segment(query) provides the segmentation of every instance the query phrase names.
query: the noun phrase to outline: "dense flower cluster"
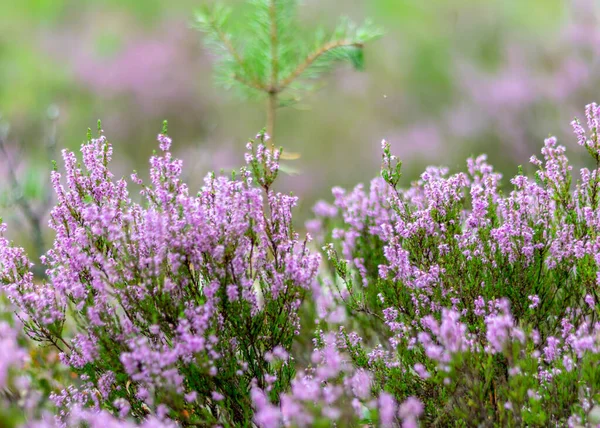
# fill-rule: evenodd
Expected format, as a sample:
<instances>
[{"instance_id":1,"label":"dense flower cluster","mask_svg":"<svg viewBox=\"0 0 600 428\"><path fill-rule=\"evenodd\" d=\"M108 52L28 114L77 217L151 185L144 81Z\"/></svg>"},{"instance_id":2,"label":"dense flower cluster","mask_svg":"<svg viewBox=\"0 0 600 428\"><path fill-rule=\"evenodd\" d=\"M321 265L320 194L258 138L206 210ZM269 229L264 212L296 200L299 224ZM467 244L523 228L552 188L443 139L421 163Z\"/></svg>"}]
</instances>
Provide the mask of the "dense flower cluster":
<instances>
[{"instance_id":1,"label":"dense flower cluster","mask_svg":"<svg viewBox=\"0 0 600 428\"><path fill-rule=\"evenodd\" d=\"M320 260L292 228L291 211L297 198L272 191L269 187L276 176L278 153L266 150L263 144L249 144L248 167L243 169L237 179L207 175L204 187L194 196L180 179L182 161L171 158L169 137L163 134L158 137L162 154L151 157L149 186L134 174L131 179L141 186L142 204L131 200L125 180L114 180L108 168L113 150L103 134L82 146L83 167L78 164L75 154L64 150L65 175L54 170L52 178L58 201L49 221L57 236L43 263L47 264L48 283L37 284L29 270L31 266L22 249L11 247L4 238L0 243L0 277L10 299L18 308L29 337L59 348L62 362L79 374L80 383L53 395L62 420L67 420L73 408L107 409L124 417L142 418L149 414L163 421L184 419L188 422L238 422L252 419L250 387L272 385L273 397L286 389L294 371L292 365L271 365L265 356L277 349L288 351L299 328L298 310L317 273Z\"/></svg>"},{"instance_id":2,"label":"dense flower cluster","mask_svg":"<svg viewBox=\"0 0 600 428\"><path fill-rule=\"evenodd\" d=\"M467 161L466 173L430 167L407 189L400 189L401 164L384 141L381 177L350 191L333 188L334 203L318 202L305 239L294 231L291 213L297 198L273 191L281 151L265 147L265 134L247 144L246 167L229 178L210 173L195 196L181 180L182 162L172 157L166 129L158 137L161 152L150 159L149 185L134 173L130 179L141 188L139 197L131 197L125 180L115 180L108 168L113 149L101 132L82 146L82 166L73 152L63 151L65 173L51 173L58 201L49 222L57 237L42 262L47 266L47 283L35 280L26 253L1 236L7 226L0 226L0 284L17 311L18 322L0 323L0 385L28 360L16 327L21 324L28 337L60 351L60 362L72 372L73 380L51 385L51 406L37 401L54 413L37 412L29 426L235 426L391 426L450 425L469 419L474 425L574 426L600 423L600 308L597 291L600 284L600 107L592 103L586 108L587 123L572 122L578 142L589 153L593 167L580 169L580 179L574 184L565 150L553 137L545 141L541 158L531 157L536 176L530 179L520 170L507 191L484 155ZM295 338L316 327L311 350L292 346ZM323 248L323 264L314 246Z\"/></svg>"},{"instance_id":3,"label":"dense flower cluster","mask_svg":"<svg viewBox=\"0 0 600 428\"><path fill-rule=\"evenodd\" d=\"M600 331L598 297L600 278L600 217L599 213L600 145L598 138L600 108L593 103L586 108L587 130L577 120L572 123L579 142L590 153L596 169L581 168L579 181L572 187L571 168L563 148L553 137L546 140L542 151L543 159L530 158L537 169L534 180L521 173L510 180L514 190L503 194L499 176L482 156L467 161L467 173L450 174L446 168L428 168L408 190L399 189L400 164L384 141L382 177L373 180L368 190L359 185L351 193L335 187L333 206L322 202L314 208L318 218L307 225L320 241L330 262L330 288L341 306L348 308L352 335L341 330L339 337L355 365L374 374L378 388L392 393L398 402L413 395L425 402L425 421L437 424L468 418L481 423L540 425L585 423L600 399L600 382L595 369L600 358Z\"/></svg>"},{"instance_id":4,"label":"dense flower cluster","mask_svg":"<svg viewBox=\"0 0 600 428\"><path fill-rule=\"evenodd\" d=\"M314 366L304 372L300 372L292 382L290 391L281 395L279 407L269 403L263 391L257 388L253 390L253 399L256 409L255 422L262 427L287 426L304 427L329 425L333 422L342 426L351 426L358 423L368 423L386 427L395 426L400 420L406 428L416 426L416 421L422 412L422 403L414 397L410 397L399 407L393 396L385 392L374 395L372 391L373 374L363 369L354 369L350 361L340 351L340 344L334 333L319 335L310 359Z\"/></svg>"}]
</instances>

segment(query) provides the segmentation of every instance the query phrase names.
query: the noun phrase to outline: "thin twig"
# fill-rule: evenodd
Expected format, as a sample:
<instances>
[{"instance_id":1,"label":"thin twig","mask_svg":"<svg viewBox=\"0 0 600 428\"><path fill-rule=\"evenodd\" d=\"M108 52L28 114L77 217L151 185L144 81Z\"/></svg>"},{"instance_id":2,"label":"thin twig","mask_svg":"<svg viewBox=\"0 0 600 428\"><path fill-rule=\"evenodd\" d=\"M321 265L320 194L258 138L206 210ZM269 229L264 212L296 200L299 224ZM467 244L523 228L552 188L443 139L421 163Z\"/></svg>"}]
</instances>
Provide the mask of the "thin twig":
<instances>
[{"instance_id":1,"label":"thin twig","mask_svg":"<svg viewBox=\"0 0 600 428\"><path fill-rule=\"evenodd\" d=\"M7 165L8 179L16 203L30 225L33 237L33 241L38 260L45 252L46 248L42 228L43 218L52 202L51 191L47 189L45 200L40 210L35 210L25 196L23 189L18 179L15 166L16 162L9 154L4 136L0 136L0 152L3 156ZM56 147L56 131L54 123L48 139L47 144L48 155L53 157ZM40 263L36 263L34 269L35 275L43 279L45 276L45 270Z\"/></svg>"},{"instance_id":2,"label":"thin twig","mask_svg":"<svg viewBox=\"0 0 600 428\"><path fill-rule=\"evenodd\" d=\"M24 196L23 194L23 190L17 178L17 176L13 162L9 155L4 138L0 135L0 150L7 164L8 178L12 191L15 197L15 201L32 227L34 242L38 255L42 255L44 252L44 245L41 224L41 218L40 214L36 212Z\"/></svg>"},{"instance_id":3,"label":"thin twig","mask_svg":"<svg viewBox=\"0 0 600 428\"><path fill-rule=\"evenodd\" d=\"M23 211L28 220L31 221L35 219L37 215L26 199L22 195L22 191L14 166L13 160L10 156L6 147L6 143L4 138L0 135L0 150L5 160L7 167L9 181L17 203Z\"/></svg>"}]
</instances>

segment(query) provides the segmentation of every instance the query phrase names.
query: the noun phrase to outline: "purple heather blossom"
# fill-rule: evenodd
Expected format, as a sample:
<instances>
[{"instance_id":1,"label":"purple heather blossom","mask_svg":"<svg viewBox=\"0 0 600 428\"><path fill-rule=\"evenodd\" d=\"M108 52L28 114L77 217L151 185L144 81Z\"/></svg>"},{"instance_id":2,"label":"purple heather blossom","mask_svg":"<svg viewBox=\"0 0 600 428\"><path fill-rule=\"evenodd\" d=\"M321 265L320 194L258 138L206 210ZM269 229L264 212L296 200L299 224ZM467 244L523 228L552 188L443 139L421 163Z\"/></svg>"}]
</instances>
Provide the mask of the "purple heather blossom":
<instances>
[{"instance_id":1,"label":"purple heather blossom","mask_svg":"<svg viewBox=\"0 0 600 428\"><path fill-rule=\"evenodd\" d=\"M383 427L390 427L394 425L396 420L397 403L393 397L387 393L383 392L379 397L378 401L379 407L380 418L380 422Z\"/></svg>"},{"instance_id":2,"label":"purple heather blossom","mask_svg":"<svg viewBox=\"0 0 600 428\"><path fill-rule=\"evenodd\" d=\"M259 427L267 428L280 426L282 416L280 410L275 406L269 403L264 393L258 389L254 388L251 392L252 400L256 410L254 420Z\"/></svg>"},{"instance_id":3,"label":"purple heather blossom","mask_svg":"<svg viewBox=\"0 0 600 428\"><path fill-rule=\"evenodd\" d=\"M530 309L532 309L536 308L539 304L540 300L538 296L536 295L530 295L532 296L528 296L528 298L531 302L531 304L529 306Z\"/></svg>"},{"instance_id":4,"label":"purple heather blossom","mask_svg":"<svg viewBox=\"0 0 600 428\"><path fill-rule=\"evenodd\" d=\"M25 350L20 347L17 341L18 335L18 330L12 327L7 322L3 321L0 324L0 388L5 388L7 385L9 370L14 367L16 369L21 367L26 360L27 356Z\"/></svg>"},{"instance_id":5,"label":"purple heather blossom","mask_svg":"<svg viewBox=\"0 0 600 428\"><path fill-rule=\"evenodd\" d=\"M584 299L587 304L593 309L595 306L595 300L592 295L587 294Z\"/></svg>"},{"instance_id":6,"label":"purple heather blossom","mask_svg":"<svg viewBox=\"0 0 600 428\"><path fill-rule=\"evenodd\" d=\"M264 135L247 145L246 166L231 178L209 173L196 193L182 180L183 162L171 156L169 136L158 135L161 152L150 159L150 182L133 178L141 198L131 197L125 180L115 180L108 167L113 151L103 134L82 146L82 165L73 152L63 152L65 170L51 175L58 201L49 222L57 237L44 260L48 267L48 282L34 282L27 255L4 239L5 225L0 226L0 278L4 292L15 306L29 336L58 348L60 361L79 374L76 386L67 384L51 394L61 423L113 423L102 408L110 408L122 418L147 413L142 423L170 424L169 419L210 412L210 422L306 427L324 423L357 423L377 413L381 426L416 427L424 411L452 419L454 411L436 401L452 393L456 408L519 420L533 401L553 409L546 392L561 389L581 365L588 369L600 352L600 333L593 288L600 277L599 170L581 169L581 180L572 186L572 169L563 146L553 137L545 140L540 159L534 158L535 179L520 173L509 181L512 189L503 193L500 178L483 155L467 160L467 172L452 173L445 167L429 167L406 190L397 187L396 161L385 142L383 176L349 191L334 188L333 203L316 205L316 243L294 231L292 213L299 199L272 190L278 171L279 151L266 148ZM291 346L306 313L315 314L316 333L307 365L297 372ZM594 104L586 108L587 129L576 121L575 135L596 162L600 109ZM576 394L560 394L567 406L579 406L587 412L595 404L587 370L580 370ZM7 365L21 365L15 333L6 330ZM490 386L490 399L474 400L465 393L477 383ZM509 378L497 382L486 381L499 365ZM311 248L322 248L329 262L324 265ZM548 413L550 424L565 424L568 413L562 419ZM0 371L0 384L7 384L7 368ZM503 102L510 105L519 95L509 93ZM402 385L414 385L409 395ZM63 334L63 324L74 330Z\"/></svg>"},{"instance_id":7,"label":"purple heather blossom","mask_svg":"<svg viewBox=\"0 0 600 428\"><path fill-rule=\"evenodd\" d=\"M486 326L487 328L486 337L492 350L496 352L502 352L507 342L509 341L514 324L512 317L509 313L503 313L501 314L492 314L487 316L485 320Z\"/></svg>"},{"instance_id":8,"label":"purple heather blossom","mask_svg":"<svg viewBox=\"0 0 600 428\"><path fill-rule=\"evenodd\" d=\"M292 231L292 211L298 198L265 189L277 174L279 154L259 144L249 154L250 164L234 179L208 174L200 191L193 196L181 178L183 162L172 157L170 136L159 134L158 139L162 153L150 158L150 183L134 178L144 202L140 204L132 201L125 180L114 180L109 168L113 149L103 134L81 146L82 165L71 151L63 151L64 172L53 171L51 180L57 196L49 224L57 236L46 256L49 281L36 284L29 270L31 265L23 250L12 246L2 235L6 227L0 225L0 277L3 288L25 321L32 319L26 326L31 337L55 345L61 352L61 361L75 369L102 367L98 379L86 379L82 391L64 391L55 396L58 406L73 410L75 405L87 406L89 391L97 390L102 399L112 403L116 389L125 390L149 407L160 394L183 395L191 407L206 405L207 400L225 401L222 391L214 391L210 397L196 395L185 380L187 371L192 369L207 382L219 382L230 374L221 372L234 366L234 374L249 383L254 376L239 356L251 344L259 347L262 357L269 351L264 342L269 341L272 355L287 361L291 338L299 332L298 310L306 291L311 290L321 259L307 248L308 239ZM286 327L274 320L253 338L236 329L264 316L263 311L267 304L286 314ZM76 315L78 328L70 339L55 336L59 325L72 315ZM156 415L163 421L170 410L163 403L156 403ZM283 342L265 339L271 328L281 331ZM122 368L118 375L104 369L107 360ZM94 406L99 407L97 394L90 394ZM226 317L229 312L240 318L235 322ZM326 350L327 357L333 364L333 351ZM266 372L264 380L276 378Z\"/></svg>"},{"instance_id":9,"label":"purple heather blossom","mask_svg":"<svg viewBox=\"0 0 600 428\"><path fill-rule=\"evenodd\" d=\"M423 412L424 406L422 402L418 399L414 397L410 397L400 405L398 412L399 416L403 420L402 428L417 428L417 421Z\"/></svg>"},{"instance_id":10,"label":"purple heather blossom","mask_svg":"<svg viewBox=\"0 0 600 428\"><path fill-rule=\"evenodd\" d=\"M415 371L421 378L426 379L430 378L431 376L431 374L429 373L424 365L420 363L416 363L413 368L414 368Z\"/></svg>"}]
</instances>

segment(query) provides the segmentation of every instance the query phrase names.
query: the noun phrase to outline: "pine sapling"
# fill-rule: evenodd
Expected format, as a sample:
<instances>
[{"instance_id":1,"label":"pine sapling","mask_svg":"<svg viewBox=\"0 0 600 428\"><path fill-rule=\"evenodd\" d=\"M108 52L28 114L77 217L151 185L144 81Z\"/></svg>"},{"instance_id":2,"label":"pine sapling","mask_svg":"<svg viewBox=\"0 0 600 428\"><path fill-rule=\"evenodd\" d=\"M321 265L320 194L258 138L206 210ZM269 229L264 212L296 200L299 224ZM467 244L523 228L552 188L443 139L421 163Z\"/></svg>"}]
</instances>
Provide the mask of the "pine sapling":
<instances>
[{"instance_id":1,"label":"pine sapling","mask_svg":"<svg viewBox=\"0 0 600 428\"><path fill-rule=\"evenodd\" d=\"M350 62L358 71L364 68L363 48L365 44L381 35L381 31L368 22L358 27L348 20L342 20L335 30L329 33L321 29L315 31L312 37L306 36L296 19L297 0L248 0L251 14L243 21L243 25L236 25L230 20L231 9L219 4L211 8L207 7L196 14L197 29L205 33L205 44L218 55L218 63L215 67L217 82L227 89L234 89L243 98L266 99L266 130L271 140L271 150L275 149L274 138L278 108L295 103L303 93L310 89L315 80L323 74L330 71L340 62Z\"/></svg>"}]
</instances>

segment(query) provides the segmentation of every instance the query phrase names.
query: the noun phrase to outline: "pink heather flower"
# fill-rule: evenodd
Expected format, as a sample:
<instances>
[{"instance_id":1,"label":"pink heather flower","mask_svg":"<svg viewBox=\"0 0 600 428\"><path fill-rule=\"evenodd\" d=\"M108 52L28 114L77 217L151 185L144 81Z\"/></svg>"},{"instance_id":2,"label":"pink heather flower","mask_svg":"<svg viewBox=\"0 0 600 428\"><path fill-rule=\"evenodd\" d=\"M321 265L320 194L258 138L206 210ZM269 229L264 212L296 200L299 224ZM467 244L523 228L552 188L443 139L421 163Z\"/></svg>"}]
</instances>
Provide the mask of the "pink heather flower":
<instances>
[{"instance_id":1,"label":"pink heather flower","mask_svg":"<svg viewBox=\"0 0 600 428\"><path fill-rule=\"evenodd\" d=\"M0 388L4 388L7 386L8 372L11 367L19 368L24 363L26 356L26 352L17 344L17 330L13 329L7 322L3 321L0 324Z\"/></svg>"},{"instance_id":2,"label":"pink heather flower","mask_svg":"<svg viewBox=\"0 0 600 428\"><path fill-rule=\"evenodd\" d=\"M485 320L486 326L487 328L486 337L492 349L497 352L502 352L506 343L509 339L511 331L513 327L513 321L510 314L499 314L497 315L488 315Z\"/></svg>"},{"instance_id":3,"label":"pink heather flower","mask_svg":"<svg viewBox=\"0 0 600 428\"><path fill-rule=\"evenodd\" d=\"M157 406L156 413L158 419L163 420L166 418L169 412L169 408L165 405L164 404L160 404Z\"/></svg>"},{"instance_id":4,"label":"pink heather flower","mask_svg":"<svg viewBox=\"0 0 600 428\"><path fill-rule=\"evenodd\" d=\"M361 369L356 371L355 375L350 379L350 383L352 390L353 394L357 397L363 400L367 399L370 395L371 391L371 377L369 373Z\"/></svg>"},{"instance_id":5,"label":"pink heather flower","mask_svg":"<svg viewBox=\"0 0 600 428\"><path fill-rule=\"evenodd\" d=\"M363 415L364 408L362 403L357 398L353 398L351 404L356 416L360 418L361 418L365 415Z\"/></svg>"},{"instance_id":6,"label":"pink heather flower","mask_svg":"<svg viewBox=\"0 0 600 428\"><path fill-rule=\"evenodd\" d=\"M255 423L260 427L268 428L281 426L281 413L279 409L268 402L267 398L263 392L256 388L251 389L251 395L252 401L256 410L254 417Z\"/></svg>"},{"instance_id":7,"label":"pink heather flower","mask_svg":"<svg viewBox=\"0 0 600 428\"><path fill-rule=\"evenodd\" d=\"M305 222L305 227L308 233L309 233L315 238L320 240L322 238L319 238L322 232L323 226L323 221L320 219L312 219Z\"/></svg>"},{"instance_id":8,"label":"pink heather flower","mask_svg":"<svg viewBox=\"0 0 600 428\"><path fill-rule=\"evenodd\" d=\"M573 369L574 365L573 361L569 356L565 355L563 357L563 365L564 367L567 372L571 372Z\"/></svg>"},{"instance_id":9,"label":"pink heather flower","mask_svg":"<svg viewBox=\"0 0 600 428\"><path fill-rule=\"evenodd\" d=\"M120 418L123 419L127 417L130 411L131 407L130 403L125 399L123 398L119 398L113 402L114 406L118 409Z\"/></svg>"},{"instance_id":10,"label":"pink heather flower","mask_svg":"<svg viewBox=\"0 0 600 428\"><path fill-rule=\"evenodd\" d=\"M536 295L531 295L527 297L532 302L529 306L530 309L532 309L536 308L539 304L540 300L538 296Z\"/></svg>"},{"instance_id":11,"label":"pink heather flower","mask_svg":"<svg viewBox=\"0 0 600 428\"><path fill-rule=\"evenodd\" d=\"M431 376L424 365L420 363L416 363L413 368L414 368L415 371L421 378L426 379L430 378Z\"/></svg>"},{"instance_id":12,"label":"pink heather flower","mask_svg":"<svg viewBox=\"0 0 600 428\"><path fill-rule=\"evenodd\" d=\"M325 406L322 410L323 416L327 417L330 420L334 421L340 418L341 414L340 410L336 408L328 406Z\"/></svg>"},{"instance_id":13,"label":"pink heather flower","mask_svg":"<svg viewBox=\"0 0 600 428\"><path fill-rule=\"evenodd\" d=\"M584 299L586 303L587 303L589 307L593 309L595 306L595 302L594 297L589 294L587 294Z\"/></svg>"},{"instance_id":14,"label":"pink heather flower","mask_svg":"<svg viewBox=\"0 0 600 428\"><path fill-rule=\"evenodd\" d=\"M399 408L398 413L399 417L403 420L402 427L405 428L415 428L418 426L417 421L423 412L424 406L421 401L414 397L410 397L402 403Z\"/></svg>"},{"instance_id":15,"label":"pink heather flower","mask_svg":"<svg viewBox=\"0 0 600 428\"><path fill-rule=\"evenodd\" d=\"M230 302L234 302L238 300L239 296L238 287L237 285L232 284L227 286L226 290L227 294L227 297Z\"/></svg>"},{"instance_id":16,"label":"pink heather flower","mask_svg":"<svg viewBox=\"0 0 600 428\"><path fill-rule=\"evenodd\" d=\"M197 397L197 393L196 391L192 391L186 394L185 394L184 398L186 402L190 403L195 401Z\"/></svg>"},{"instance_id":17,"label":"pink heather flower","mask_svg":"<svg viewBox=\"0 0 600 428\"><path fill-rule=\"evenodd\" d=\"M439 336L438 335L440 341L450 353L454 353L464 349L465 341L466 325L459 322L459 314L455 311L443 309L442 314L442 320L440 325Z\"/></svg>"},{"instance_id":18,"label":"pink heather flower","mask_svg":"<svg viewBox=\"0 0 600 428\"><path fill-rule=\"evenodd\" d=\"M65 173L53 172L50 178L58 200L50 215L49 224L57 236L45 259L48 269L48 281L39 283L33 280L30 263L22 249L14 247L0 234L0 282L25 321L35 317L35 323L27 323L28 332L59 347L61 360L75 370L88 366L100 374L93 380L80 376L82 391L66 390L54 396L66 406L65 415L74 407L67 403L75 395L99 408L103 406L102 400L114 400L114 391L126 390L153 408L160 419L170 411L157 398L179 393L191 404L206 405L206 401L226 401L223 391L201 397L193 391L186 394L187 366L197 365L195 374L212 384L235 382L230 376L241 376L242 383L251 381L241 347L251 346L229 323L234 316L238 325L263 325L268 319L263 311L286 314L286 325L276 324L285 340L298 333L300 326L299 309L306 291L313 287L320 263L320 256L309 251L306 240L292 229L292 212L298 198L269 190L277 170L277 156L260 144L250 156L251 164L235 179L208 173L200 192L192 194L182 180L183 162L170 154L171 138L161 134L157 137L162 152L150 158L149 183L143 184L137 175L132 179L142 186L140 204L130 198L125 180L115 180L109 169L113 148L103 135L82 145L80 163L73 152L63 151ZM333 343L323 350L323 375L342 371L341 360ZM277 358L288 360L284 347L260 330L251 345L263 349L269 344ZM56 327L77 312L77 329L65 339L53 337ZM106 360L118 359L125 373L116 375L106 369ZM10 358L20 355L14 350ZM260 292L254 285L260 281ZM263 417L270 412L266 406Z\"/></svg>"},{"instance_id":19,"label":"pink heather flower","mask_svg":"<svg viewBox=\"0 0 600 428\"><path fill-rule=\"evenodd\" d=\"M474 315L481 316L485 315L485 302L482 296L479 296L474 302L475 307L474 311Z\"/></svg>"},{"instance_id":20,"label":"pink heather flower","mask_svg":"<svg viewBox=\"0 0 600 428\"><path fill-rule=\"evenodd\" d=\"M275 357L281 359L279 360L287 361L289 357L289 356L288 352L281 346L279 345L274 348L272 352Z\"/></svg>"},{"instance_id":21,"label":"pink heather flower","mask_svg":"<svg viewBox=\"0 0 600 428\"><path fill-rule=\"evenodd\" d=\"M561 353L559 348L560 342L557 338L550 336L547 340L547 346L543 347L544 358L546 362L550 362L554 360Z\"/></svg>"},{"instance_id":22,"label":"pink heather flower","mask_svg":"<svg viewBox=\"0 0 600 428\"><path fill-rule=\"evenodd\" d=\"M335 217L338 212L338 208L332 205L331 205L324 201L319 201L313 208L314 214L320 217L331 218Z\"/></svg>"},{"instance_id":23,"label":"pink heather flower","mask_svg":"<svg viewBox=\"0 0 600 428\"><path fill-rule=\"evenodd\" d=\"M392 396L385 392L382 392L379 397L378 402L380 421L382 427L390 427L394 425L396 418L395 418L397 406L395 399Z\"/></svg>"},{"instance_id":24,"label":"pink heather flower","mask_svg":"<svg viewBox=\"0 0 600 428\"><path fill-rule=\"evenodd\" d=\"M336 307L329 313L327 317L327 321L332 324L339 324L343 323L346 319L346 309L344 306L340 305Z\"/></svg>"},{"instance_id":25,"label":"pink heather flower","mask_svg":"<svg viewBox=\"0 0 600 428\"><path fill-rule=\"evenodd\" d=\"M159 146L162 151L168 151L170 148L172 141L168 136L161 134L159 134L157 138L160 144Z\"/></svg>"},{"instance_id":26,"label":"pink heather flower","mask_svg":"<svg viewBox=\"0 0 600 428\"><path fill-rule=\"evenodd\" d=\"M141 423L164 427L175 413L160 398L178 395L186 400L185 408L215 408L225 421L231 385L248 390L256 426L310 426L321 420L335 421L345 416L361 418L376 407L382 426L416 427L426 406L413 396L398 406L394 396L385 392L372 398L372 381L393 369L408 375L405 361L414 361L413 371L423 379L432 379L426 365L434 368L445 386L463 381L451 368L456 354L464 353L462 363L479 365L480 360L526 343L532 321L546 293L541 284L557 287L556 281L525 281L512 302L499 293L511 284L503 269L534 275L580 275L574 268L588 257L600 265L599 243L590 238L600 229L600 217L593 190L600 171L584 169L574 191L564 147L553 137L544 141L535 180L520 174L509 181L514 189L506 195L499 190L500 177L482 156L467 161L468 173L450 174L447 168L429 167L409 189L397 189L379 178L350 190L332 189L334 204L318 203L313 210L319 218L317 242L335 267L330 278L316 281L321 259L310 252L310 236L302 238L292 230L295 197L274 192L271 183L278 170L279 151L272 152L263 144L249 143L245 167L237 180L209 174L197 195L182 181L183 162L172 157L168 135L157 136L163 153L150 158L150 182L145 185L137 175L132 180L141 186L142 203L129 196L125 180L115 181L107 166L113 152L104 135L82 146L81 167L74 153L64 151L65 173L53 172L51 179L58 201L49 222L57 237L45 258L49 282L34 281L25 251L14 247L1 235L7 228L0 224L0 283L14 304L33 333L44 334L76 313L82 324L60 342L60 360L75 370L90 366L97 375L81 374L75 386L51 394L65 424L115 425L115 417L101 410L111 400L122 419L131 413L132 402L114 398L126 392L139 399L153 416ZM589 294L549 305L548 311L560 310L560 323L543 324L543 336L533 328L530 337L536 346L520 348L539 363L534 373L517 359L508 370L509 377L527 376L536 383L527 392L530 399L541 400L538 390L559 387L581 358L599 353L599 325L592 325L595 298ZM293 369L294 359L284 347L302 329L300 314L305 293L316 308L320 330L309 368L298 372L286 390L280 368ZM343 328L349 308L342 300L380 318L386 326L382 336L368 340ZM595 157L599 152L600 107L591 103L586 109L587 129L577 121L572 124L579 142ZM10 367L20 366L25 355L17 345L17 333L0 322L0 343L8 350L0 361L0 386L7 384ZM194 365L193 375L216 390L204 396L188 389L193 385L186 377ZM587 410L592 406L585 384L570 404ZM118 359L120 371L117 375L105 367L110 358ZM277 406L267 395L282 383ZM278 344L272 333L283 326L285 342ZM355 369L355 349L368 368ZM265 361L246 361L248 348ZM387 166L397 158L384 155ZM504 401L505 409L512 409L512 401ZM247 331L256 335L249 344Z\"/></svg>"}]
</instances>

